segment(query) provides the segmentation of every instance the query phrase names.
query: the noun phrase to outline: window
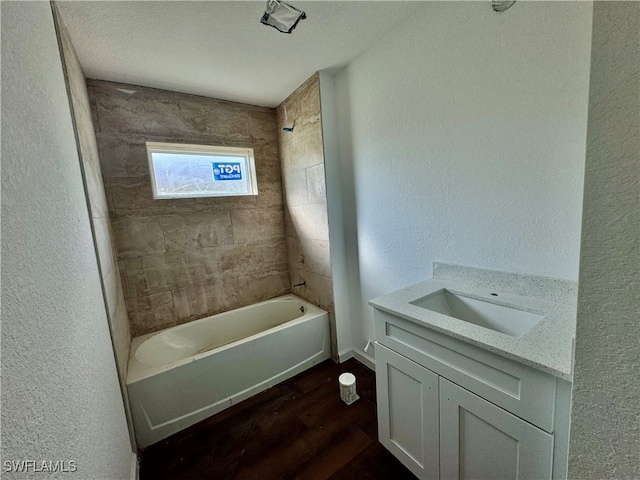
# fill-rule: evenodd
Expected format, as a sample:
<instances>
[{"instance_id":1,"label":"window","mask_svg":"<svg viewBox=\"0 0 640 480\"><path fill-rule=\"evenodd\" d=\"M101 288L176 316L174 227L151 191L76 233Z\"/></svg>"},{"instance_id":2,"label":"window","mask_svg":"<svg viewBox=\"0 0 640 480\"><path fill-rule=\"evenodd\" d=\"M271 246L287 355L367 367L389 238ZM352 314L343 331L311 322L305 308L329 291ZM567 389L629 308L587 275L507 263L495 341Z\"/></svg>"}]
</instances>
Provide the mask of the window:
<instances>
[{"instance_id":1,"label":"window","mask_svg":"<svg viewBox=\"0 0 640 480\"><path fill-rule=\"evenodd\" d=\"M149 162L154 199L258 195L253 148L242 148L148 142L146 144Z\"/></svg>"}]
</instances>

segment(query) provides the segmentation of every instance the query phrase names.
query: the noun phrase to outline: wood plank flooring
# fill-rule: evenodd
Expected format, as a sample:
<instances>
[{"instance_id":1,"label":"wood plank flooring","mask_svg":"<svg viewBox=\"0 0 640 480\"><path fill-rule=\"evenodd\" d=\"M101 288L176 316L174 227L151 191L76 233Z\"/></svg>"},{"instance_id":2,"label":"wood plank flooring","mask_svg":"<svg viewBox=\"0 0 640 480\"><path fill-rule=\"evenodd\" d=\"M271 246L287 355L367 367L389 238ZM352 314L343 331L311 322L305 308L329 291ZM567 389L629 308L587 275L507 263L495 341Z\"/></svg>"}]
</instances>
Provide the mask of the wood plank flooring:
<instances>
[{"instance_id":1,"label":"wood plank flooring","mask_svg":"<svg viewBox=\"0 0 640 480\"><path fill-rule=\"evenodd\" d=\"M377 429L375 395L375 374L352 358L339 366L329 360L291 379L228 409L144 450L141 455L140 480L170 480L224 479L259 480L292 479L319 480L376 479L415 480L414 476L391 455L377 440ZM339 399L338 376L347 371L354 373L357 379L357 388L360 399L348 407Z\"/></svg>"}]
</instances>

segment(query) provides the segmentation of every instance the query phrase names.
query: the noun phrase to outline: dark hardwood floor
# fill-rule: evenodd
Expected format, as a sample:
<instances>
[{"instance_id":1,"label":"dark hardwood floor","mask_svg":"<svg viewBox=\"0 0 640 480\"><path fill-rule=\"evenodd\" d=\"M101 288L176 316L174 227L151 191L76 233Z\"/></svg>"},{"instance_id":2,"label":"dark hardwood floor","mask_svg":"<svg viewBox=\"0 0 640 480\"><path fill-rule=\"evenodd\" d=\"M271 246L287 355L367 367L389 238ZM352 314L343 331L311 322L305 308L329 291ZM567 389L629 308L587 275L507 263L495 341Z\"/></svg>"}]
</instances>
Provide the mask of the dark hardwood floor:
<instances>
[{"instance_id":1,"label":"dark hardwood floor","mask_svg":"<svg viewBox=\"0 0 640 480\"><path fill-rule=\"evenodd\" d=\"M415 480L414 476L393 457L377 440L377 431L374 372L352 359L338 366L329 360L291 379L228 409L142 451L140 470L141 480L164 479L181 480L204 479L324 479L339 480L354 479ZM356 375L359 400L348 407L339 398L338 376L346 370Z\"/></svg>"}]
</instances>

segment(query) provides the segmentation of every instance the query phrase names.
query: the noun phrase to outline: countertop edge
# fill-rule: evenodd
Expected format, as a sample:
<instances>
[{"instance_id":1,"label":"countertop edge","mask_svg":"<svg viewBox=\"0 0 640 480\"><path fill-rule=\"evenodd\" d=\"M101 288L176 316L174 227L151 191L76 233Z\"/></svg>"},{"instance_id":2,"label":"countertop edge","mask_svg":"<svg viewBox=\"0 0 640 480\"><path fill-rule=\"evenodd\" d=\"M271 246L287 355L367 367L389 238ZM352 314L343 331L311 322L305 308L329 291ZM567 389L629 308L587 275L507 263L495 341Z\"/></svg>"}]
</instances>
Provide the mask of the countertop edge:
<instances>
[{"instance_id":1,"label":"countertop edge","mask_svg":"<svg viewBox=\"0 0 640 480\"><path fill-rule=\"evenodd\" d=\"M502 349L465 336L452 331L420 320L379 304L369 301L368 304L379 310L412 322L418 325L446 335L450 337L464 342L516 362L544 372L569 382L573 382L573 374L570 372L566 372L558 369Z\"/></svg>"}]
</instances>

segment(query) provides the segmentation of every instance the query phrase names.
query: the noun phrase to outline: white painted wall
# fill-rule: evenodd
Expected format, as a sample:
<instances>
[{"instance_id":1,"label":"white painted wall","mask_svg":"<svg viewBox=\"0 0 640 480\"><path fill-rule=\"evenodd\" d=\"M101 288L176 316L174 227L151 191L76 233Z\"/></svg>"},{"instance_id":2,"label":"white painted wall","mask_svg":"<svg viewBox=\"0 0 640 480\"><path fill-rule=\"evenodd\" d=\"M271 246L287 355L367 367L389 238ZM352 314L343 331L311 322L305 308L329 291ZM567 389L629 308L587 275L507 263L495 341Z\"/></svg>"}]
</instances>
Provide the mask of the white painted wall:
<instances>
[{"instance_id":1,"label":"white painted wall","mask_svg":"<svg viewBox=\"0 0 640 480\"><path fill-rule=\"evenodd\" d=\"M593 16L593 33L583 221L581 250L570 454L570 478L580 479L625 478L640 479L640 165L640 2L595 2Z\"/></svg>"},{"instance_id":2,"label":"white painted wall","mask_svg":"<svg viewBox=\"0 0 640 480\"><path fill-rule=\"evenodd\" d=\"M51 10L49 2L2 2L2 393L2 478L43 478L44 473L6 473L6 462L22 460L77 462L76 478L124 479L130 476L132 454L109 333L71 118ZM50 477L67 477L72 474L59 473Z\"/></svg>"},{"instance_id":3,"label":"white painted wall","mask_svg":"<svg viewBox=\"0 0 640 480\"><path fill-rule=\"evenodd\" d=\"M345 239L341 182L340 156L336 117L335 79L334 74L327 71L320 71L319 76L319 81L322 127L322 134L325 174L328 225L329 231L331 270L334 308L336 323L337 354L350 351L352 347L351 332L350 304L347 262Z\"/></svg>"},{"instance_id":4,"label":"white painted wall","mask_svg":"<svg viewBox=\"0 0 640 480\"><path fill-rule=\"evenodd\" d=\"M430 277L433 260L577 280L590 60L591 4L584 2L518 2L504 14L492 13L489 2L428 2L415 16L367 51L336 75L337 112L342 174L343 204L348 261L354 346L360 350L372 332L372 313L367 300Z\"/></svg>"}]
</instances>

